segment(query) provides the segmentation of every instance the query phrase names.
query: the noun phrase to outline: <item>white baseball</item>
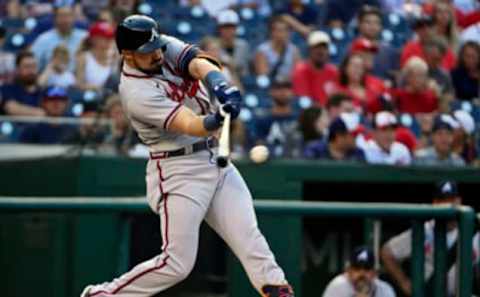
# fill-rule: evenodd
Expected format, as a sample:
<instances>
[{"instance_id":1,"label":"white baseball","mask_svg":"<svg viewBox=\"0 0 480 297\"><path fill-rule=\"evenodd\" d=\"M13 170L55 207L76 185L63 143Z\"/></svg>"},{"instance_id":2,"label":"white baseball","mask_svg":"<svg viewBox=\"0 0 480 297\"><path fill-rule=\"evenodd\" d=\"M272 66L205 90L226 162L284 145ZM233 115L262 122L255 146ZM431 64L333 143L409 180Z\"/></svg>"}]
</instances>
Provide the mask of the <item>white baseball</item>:
<instances>
[{"instance_id":1,"label":"white baseball","mask_svg":"<svg viewBox=\"0 0 480 297\"><path fill-rule=\"evenodd\" d=\"M255 163L262 163L266 161L268 159L269 155L269 151L267 147L263 145L257 145L250 150L249 155L251 160Z\"/></svg>"}]
</instances>

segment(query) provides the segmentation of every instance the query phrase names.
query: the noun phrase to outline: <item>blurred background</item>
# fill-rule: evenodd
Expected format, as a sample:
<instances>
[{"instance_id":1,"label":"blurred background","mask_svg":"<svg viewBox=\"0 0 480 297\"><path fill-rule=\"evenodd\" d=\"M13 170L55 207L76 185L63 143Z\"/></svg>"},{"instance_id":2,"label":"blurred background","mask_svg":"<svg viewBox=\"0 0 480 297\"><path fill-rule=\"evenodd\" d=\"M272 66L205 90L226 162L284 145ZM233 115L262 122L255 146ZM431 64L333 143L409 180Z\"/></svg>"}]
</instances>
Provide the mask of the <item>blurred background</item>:
<instances>
[{"instance_id":1,"label":"blurred background","mask_svg":"<svg viewBox=\"0 0 480 297\"><path fill-rule=\"evenodd\" d=\"M243 91L244 99L240 117L232 126L232 158L247 181L255 199L442 204L467 204L478 210L480 128L480 2L474 0L130 0L2 0L0 10L0 197L109 197L144 196L144 171L149 152L136 136L124 114L118 92L121 62L113 40L116 24L132 13L149 15L159 22L162 31L199 47L222 62L224 74ZM107 280L159 252L161 244L157 218L153 214L121 212L104 213L34 212L14 213L0 210L0 283L9 296L78 296L85 284ZM298 296L343 296L326 288L333 279L359 296L392 296L382 290L371 291L373 287L392 287L398 296L411 296L409 237L410 219L372 220L368 218L288 218L260 215L259 222L278 258L299 289ZM203 228L198 263L191 277L183 284L160 296L255 296L240 268L219 238L207 227ZM433 274L433 224L425 222L426 287ZM478 292L479 235L472 238L474 292ZM453 251L458 233L455 223L447 227L447 247ZM454 271L446 283L446 297L455 295ZM449 269L457 259L448 253Z\"/></svg>"}]
</instances>

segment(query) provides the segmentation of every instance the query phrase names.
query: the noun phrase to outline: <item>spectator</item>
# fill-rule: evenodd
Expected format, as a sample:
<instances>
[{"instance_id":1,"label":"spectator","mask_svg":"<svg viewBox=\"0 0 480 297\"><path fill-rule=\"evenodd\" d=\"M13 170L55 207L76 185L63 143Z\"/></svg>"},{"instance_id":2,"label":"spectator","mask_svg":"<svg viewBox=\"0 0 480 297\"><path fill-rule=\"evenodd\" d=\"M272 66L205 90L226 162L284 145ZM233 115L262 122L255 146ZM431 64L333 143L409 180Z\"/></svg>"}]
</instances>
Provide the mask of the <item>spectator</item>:
<instances>
[{"instance_id":1,"label":"spectator","mask_svg":"<svg viewBox=\"0 0 480 297\"><path fill-rule=\"evenodd\" d=\"M444 3L448 4L451 8L454 16L454 19L457 25L462 28L466 28L480 21L480 11L476 10L471 12L464 13L460 10L454 6L454 5L450 0L446 1L446 0L440 1L425 1L423 8L424 13L428 15L432 15L435 9L435 5L438 3L444 4Z\"/></svg>"},{"instance_id":2,"label":"spectator","mask_svg":"<svg viewBox=\"0 0 480 297\"><path fill-rule=\"evenodd\" d=\"M299 128L302 134L303 144L305 148L310 142L323 138L328 127L328 117L322 108L317 106L312 106L312 107L305 109L301 114L299 118Z\"/></svg>"},{"instance_id":3,"label":"spectator","mask_svg":"<svg viewBox=\"0 0 480 297\"><path fill-rule=\"evenodd\" d=\"M332 120L338 117L340 114L345 113L350 113L354 112L355 108L353 104L353 100L349 95L342 93L337 93L332 95L328 98L327 109L328 120Z\"/></svg>"},{"instance_id":4,"label":"spectator","mask_svg":"<svg viewBox=\"0 0 480 297\"><path fill-rule=\"evenodd\" d=\"M379 279L375 270L375 260L373 252L369 247L357 247L351 255L349 264L346 269L345 272L335 277L327 286L322 296L325 297L349 297L353 296L360 297L396 297L395 293L392 287L387 283Z\"/></svg>"},{"instance_id":5,"label":"spectator","mask_svg":"<svg viewBox=\"0 0 480 297\"><path fill-rule=\"evenodd\" d=\"M460 125L454 130L453 137L453 152L457 154L463 158L467 162L465 163L471 164L477 157L477 153L474 136L475 128L475 122L472 116L467 112L462 110L458 110L452 113L455 119Z\"/></svg>"},{"instance_id":6,"label":"spectator","mask_svg":"<svg viewBox=\"0 0 480 297\"><path fill-rule=\"evenodd\" d=\"M236 35L237 27L239 23L239 17L235 11L231 10L227 10L220 12L217 18L217 31L221 46L220 59L230 66L237 76L242 77L248 75L248 62L250 59L250 51L249 44L243 39L237 38Z\"/></svg>"},{"instance_id":7,"label":"spectator","mask_svg":"<svg viewBox=\"0 0 480 297\"><path fill-rule=\"evenodd\" d=\"M360 9L363 5L380 6L380 0L363 0L345 1L327 0L327 14L326 21L328 26L333 27L342 27L348 25L355 15Z\"/></svg>"},{"instance_id":8,"label":"spectator","mask_svg":"<svg viewBox=\"0 0 480 297\"><path fill-rule=\"evenodd\" d=\"M32 52L25 51L18 54L15 61L16 69L16 75L14 83L6 85L2 88L2 93L4 105L4 109L7 114L15 116L45 116L45 111L40 106L41 93L37 81L38 74L37 69L37 63Z\"/></svg>"},{"instance_id":9,"label":"spectator","mask_svg":"<svg viewBox=\"0 0 480 297\"><path fill-rule=\"evenodd\" d=\"M381 256L386 271L393 279L397 285L406 296L411 296L412 292L411 281L402 268L401 263L403 262L410 261L412 253L412 232L410 229L386 241L381 251ZM446 288L447 296L451 297L455 296L456 284L456 250L458 235L458 227L456 221L447 222L447 231L446 238L448 251L447 262L447 267L448 271ZM433 292L434 251L434 220L425 223L424 227L425 233L424 249L425 253L425 270L426 292ZM437 192L433 200L433 205L461 205L462 199L458 192L456 183L452 181L444 181L437 184ZM473 239L473 263L479 262L479 234L477 233Z\"/></svg>"},{"instance_id":10,"label":"spectator","mask_svg":"<svg viewBox=\"0 0 480 297\"><path fill-rule=\"evenodd\" d=\"M380 109L380 102L378 99L379 95L377 85L371 83L372 81L367 79L368 74L367 71L367 67L361 55L356 53L351 53L345 57L340 66L339 75L339 79L336 90L338 92L343 92L352 97L354 105L360 108L364 113L374 113Z\"/></svg>"},{"instance_id":11,"label":"spectator","mask_svg":"<svg viewBox=\"0 0 480 297\"><path fill-rule=\"evenodd\" d=\"M324 107L327 103L327 99L330 93L334 90L336 82L338 78L338 71L335 65L328 63L329 57L329 53L330 37L325 33L321 31L315 31L310 34L307 41L309 48L309 60L300 62L295 65L292 76L293 84L293 88L296 95L301 96L307 96L314 100L319 105Z\"/></svg>"},{"instance_id":12,"label":"spectator","mask_svg":"<svg viewBox=\"0 0 480 297\"><path fill-rule=\"evenodd\" d=\"M14 54L8 52L3 50L4 42L5 44L6 36L7 32L5 27L3 27L0 22L0 86L6 83L11 83L14 75L15 67L15 58Z\"/></svg>"},{"instance_id":13,"label":"spectator","mask_svg":"<svg viewBox=\"0 0 480 297\"><path fill-rule=\"evenodd\" d=\"M422 16L415 20L413 27L416 34L415 38L404 45L401 55L400 66L401 64L402 69L410 58L415 56L420 58L425 59L424 47L426 43L432 39L435 35L434 26L433 20L428 16ZM455 67L456 60L453 52L449 47L445 54L442 58L442 66L445 70L449 71Z\"/></svg>"},{"instance_id":14,"label":"spectator","mask_svg":"<svg viewBox=\"0 0 480 297\"><path fill-rule=\"evenodd\" d=\"M74 131L72 126L58 123L41 122L41 123L34 124L26 127L20 137L20 142L39 144L60 144ZM41 105L47 117L60 117L64 115L67 109L68 103L68 97L65 89L58 87L50 87L45 92L41 100Z\"/></svg>"},{"instance_id":15,"label":"spectator","mask_svg":"<svg viewBox=\"0 0 480 297\"><path fill-rule=\"evenodd\" d=\"M39 35L32 45L31 49L35 56L39 64L39 68L43 70L51 59L54 50L58 45L63 44L68 48L70 56L69 70L74 71L75 62L73 58L79 48L82 41L87 34L84 30L78 29L73 27L74 23L74 15L73 10L70 6L55 7L54 21L55 27Z\"/></svg>"},{"instance_id":16,"label":"spectator","mask_svg":"<svg viewBox=\"0 0 480 297\"><path fill-rule=\"evenodd\" d=\"M444 70L441 65L442 61L442 58L445 54L447 49L447 45L443 38L436 37L427 42L424 47L425 57L425 61L428 66L428 73L430 81L431 87L435 90L441 100L441 105L443 110L448 111L448 105L454 98L454 90L452 81L449 73Z\"/></svg>"},{"instance_id":17,"label":"spectator","mask_svg":"<svg viewBox=\"0 0 480 297\"><path fill-rule=\"evenodd\" d=\"M106 133L107 128L103 126L101 122L102 118L102 115L99 111L99 102L95 100L91 100L93 101L83 102L82 106L83 108L80 118L83 121L78 128L76 128L74 132L66 138L65 143L77 144L89 147L96 149L105 141Z\"/></svg>"},{"instance_id":18,"label":"spectator","mask_svg":"<svg viewBox=\"0 0 480 297\"><path fill-rule=\"evenodd\" d=\"M279 17L273 17L269 24L270 39L259 45L256 51L254 59L254 67L256 75L265 75L269 77L270 81L279 80L290 80L292 71L294 66L300 59L300 54L298 49L290 40L290 30L288 24Z\"/></svg>"},{"instance_id":19,"label":"spectator","mask_svg":"<svg viewBox=\"0 0 480 297\"><path fill-rule=\"evenodd\" d=\"M331 121L328 131L328 137L327 141L323 140L318 140L307 145L304 151L304 157L311 159L318 159L342 161L350 161L365 162L365 157L364 152L356 146L356 142L355 135L356 131L359 126L359 120L357 115L355 114L342 113L336 118Z\"/></svg>"},{"instance_id":20,"label":"spectator","mask_svg":"<svg viewBox=\"0 0 480 297\"><path fill-rule=\"evenodd\" d=\"M371 164L405 165L409 165L412 160L410 152L406 146L399 142L395 141L397 122L395 115L387 111L381 111L375 115L373 138L366 141L365 147L363 147L367 162Z\"/></svg>"},{"instance_id":21,"label":"spectator","mask_svg":"<svg viewBox=\"0 0 480 297\"><path fill-rule=\"evenodd\" d=\"M114 30L111 25L105 22L96 22L90 27L88 39L86 41L87 45L85 49L80 52L77 57L77 64L76 73L77 87L83 90L96 90L100 93L102 88L113 73L114 73L118 66L118 62L116 52L113 51L113 44Z\"/></svg>"},{"instance_id":22,"label":"spectator","mask_svg":"<svg viewBox=\"0 0 480 297\"><path fill-rule=\"evenodd\" d=\"M283 6L277 13L286 16L294 18L296 21L300 22L304 25L315 27L318 23L318 18L319 12L317 7L313 4L306 4L305 1L299 0L291 0Z\"/></svg>"},{"instance_id":23,"label":"spectator","mask_svg":"<svg viewBox=\"0 0 480 297\"><path fill-rule=\"evenodd\" d=\"M127 118L123 110L121 101L118 95L113 95L107 99L105 106L106 113L106 117L112 121L110 134L106 138L104 144L112 149L116 154L123 155L127 155L129 150L136 144L138 143L138 139L133 131L130 126Z\"/></svg>"},{"instance_id":24,"label":"spectator","mask_svg":"<svg viewBox=\"0 0 480 297\"><path fill-rule=\"evenodd\" d=\"M382 11L389 13L393 13L402 15L406 17L413 16L421 14L422 10L422 5L426 0L381 0L382 4Z\"/></svg>"},{"instance_id":25,"label":"spectator","mask_svg":"<svg viewBox=\"0 0 480 297\"><path fill-rule=\"evenodd\" d=\"M453 151L453 130L459 126L458 122L451 116L447 114L439 114L434 120L431 139L433 144L432 147L427 148L417 151L415 160L415 164L422 165L464 166L465 162L460 156Z\"/></svg>"},{"instance_id":26,"label":"spectator","mask_svg":"<svg viewBox=\"0 0 480 297\"><path fill-rule=\"evenodd\" d=\"M451 72L451 76L453 83L457 100L458 99L471 101L472 99L479 98L479 90L480 86L479 82L480 78L480 45L473 41L467 41L460 49L458 57L459 62L456 68Z\"/></svg>"},{"instance_id":27,"label":"spectator","mask_svg":"<svg viewBox=\"0 0 480 297\"><path fill-rule=\"evenodd\" d=\"M454 49L458 48L457 47L458 41L458 31L457 24L455 20L455 9L450 3L442 2L434 2L432 8L432 17L434 24L436 33L440 36L444 37L448 42L448 46Z\"/></svg>"},{"instance_id":28,"label":"spectator","mask_svg":"<svg viewBox=\"0 0 480 297\"><path fill-rule=\"evenodd\" d=\"M369 6L364 6L360 11L357 18L359 37L367 39L376 46L377 50L374 56L372 74L381 78L394 81L395 75L399 68L399 52L391 46L383 42L379 38L382 31L382 12L377 7Z\"/></svg>"},{"instance_id":29,"label":"spectator","mask_svg":"<svg viewBox=\"0 0 480 297\"><path fill-rule=\"evenodd\" d=\"M438 97L436 92L429 86L428 71L428 65L421 59L417 57L412 57L402 69L402 75L403 85L399 88L392 90L392 94L395 100L398 110L403 113L409 113L413 114L422 113L430 113L436 111L438 108Z\"/></svg>"},{"instance_id":30,"label":"spectator","mask_svg":"<svg viewBox=\"0 0 480 297\"><path fill-rule=\"evenodd\" d=\"M237 86L238 86L241 91L243 91L243 87L237 73L231 63L233 61L229 59L225 60L225 56L221 54L221 45L220 41L216 38L207 36L202 39L199 44L200 49L202 49L207 54L220 61L223 65L222 69L222 73L224 74L228 81Z\"/></svg>"},{"instance_id":31,"label":"spectator","mask_svg":"<svg viewBox=\"0 0 480 297\"><path fill-rule=\"evenodd\" d=\"M292 103L294 99L291 83L287 81L274 81L271 86L270 91L270 96L272 100L273 106L267 114L258 116L255 120L256 144L263 144L268 147L273 157L277 158L284 157L289 158L296 157L300 157L300 143L301 141L297 121L298 115L292 107Z\"/></svg>"},{"instance_id":32,"label":"spectator","mask_svg":"<svg viewBox=\"0 0 480 297\"><path fill-rule=\"evenodd\" d=\"M58 86L64 88L68 88L75 85L75 77L73 73L68 70L69 58L69 52L67 48L63 45L59 45L54 49L52 58L51 60L40 75L38 80L38 84L43 87L50 86Z\"/></svg>"}]
</instances>

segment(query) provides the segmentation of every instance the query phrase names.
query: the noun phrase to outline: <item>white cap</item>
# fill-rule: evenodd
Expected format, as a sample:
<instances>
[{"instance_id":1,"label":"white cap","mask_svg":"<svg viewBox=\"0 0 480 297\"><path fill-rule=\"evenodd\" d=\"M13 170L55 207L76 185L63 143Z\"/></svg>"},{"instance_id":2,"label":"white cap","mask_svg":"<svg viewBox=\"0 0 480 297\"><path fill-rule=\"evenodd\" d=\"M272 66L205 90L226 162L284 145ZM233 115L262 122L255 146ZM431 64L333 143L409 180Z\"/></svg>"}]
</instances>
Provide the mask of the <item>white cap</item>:
<instances>
[{"instance_id":1,"label":"white cap","mask_svg":"<svg viewBox=\"0 0 480 297\"><path fill-rule=\"evenodd\" d=\"M467 112L463 110L458 110L453 113L454 117L463 129L467 134L471 134L474 132L475 128L475 122L472 116Z\"/></svg>"},{"instance_id":2,"label":"white cap","mask_svg":"<svg viewBox=\"0 0 480 297\"><path fill-rule=\"evenodd\" d=\"M380 111L382 112L378 112L375 116L375 127L378 128L383 128L393 126L398 124L397 120L394 114L390 112L386 111Z\"/></svg>"},{"instance_id":3,"label":"white cap","mask_svg":"<svg viewBox=\"0 0 480 297\"><path fill-rule=\"evenodd\" d=\"M331 41L329 35L326 33L322 31L315 31L311 33L310 33L307 40L307 43L309 47L315 46L321 44L325 44L329 45Z\"/></svg>"},{"instance_id":4,"label":"white cap","mask_svg":"<svg viewBox=\"0 0 480 297\"><path fill-rule=\"evenodd\" d=\"M238 14L233 10L224 10L219 13L217 19L217 24L218 26L227 25L238 25L240 20Z\"/></svg>"}]
</instances>

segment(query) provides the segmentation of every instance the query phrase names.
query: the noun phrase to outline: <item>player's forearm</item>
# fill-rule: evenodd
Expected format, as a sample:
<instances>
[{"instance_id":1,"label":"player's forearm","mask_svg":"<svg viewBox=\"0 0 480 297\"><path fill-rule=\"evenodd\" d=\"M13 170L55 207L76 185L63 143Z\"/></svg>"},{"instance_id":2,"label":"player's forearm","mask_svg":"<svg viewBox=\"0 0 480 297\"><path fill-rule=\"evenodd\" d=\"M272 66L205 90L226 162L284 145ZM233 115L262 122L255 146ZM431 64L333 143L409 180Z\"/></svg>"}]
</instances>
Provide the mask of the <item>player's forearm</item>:
<instances>
[{"instance_id":1,"label":"player's forearm","mask_svg":"<svg viewBox=\"0 0 480 297\"><path fill-rule=\"evenodd\" d=\"M385 245L382 249L381 254L381 258L382 258L385 269L400 286L401 286L405 283L410 281L408 277L404 272L390 251L390 249L386 246Z\"/></svg>"},{"instance_id":2,"label":"player's forearm","mask_svg":"<svg viewBox=\"0 0 480 297\"><path fill-rule=\"evenodd\" d=\"M214 71L220 71L220 68L212 63L206 59L202 58L195 58L190 62L189 67L189 72L192 77L196 79L203 80L204 80L209 72Z\"/></svg>"},{"instance_id":3,"label":"player's forearm","mask_svg":"<svg viewBox=\"0 0 480 297\"><path fill-rule=\"evenodd\" d=\"M178 133L198 137L206 137L213 134L221 125L221 120L216 118L214 114L206 116L200 116L195 114L189 109L185 107L181 107L169 126L169 131Z\"/></svg>"},{"instance_id":4,"label":"player's forearm","mask_svg":"<svg viewBox=\"0 0 480 297\"><path fill-rule=\"evenodd\" d=\"M45 111L39 107L35 107L27 105L12 100L5 102L5 107L4 107L7 114L15 116L45 116Z\"/></svg>"}]
</instances>

